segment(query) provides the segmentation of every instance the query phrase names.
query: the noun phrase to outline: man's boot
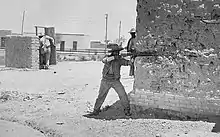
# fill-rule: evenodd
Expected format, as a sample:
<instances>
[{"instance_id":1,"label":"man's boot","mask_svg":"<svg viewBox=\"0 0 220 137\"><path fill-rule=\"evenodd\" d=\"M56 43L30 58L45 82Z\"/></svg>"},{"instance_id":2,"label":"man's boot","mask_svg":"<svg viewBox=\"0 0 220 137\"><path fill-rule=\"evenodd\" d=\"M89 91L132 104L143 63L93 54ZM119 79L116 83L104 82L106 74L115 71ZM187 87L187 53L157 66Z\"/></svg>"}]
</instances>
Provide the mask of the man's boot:
<instances>
[{"instance_id":1,"label":"man's boot","mask_svg":"<svg viewBox=\"0 0 220 137\"><path fill-rule=\"evenodd\" d=\"M99 115L100 111L101 110L94 110L94 111L88 114L88 116L95 116Z\"/></svg>"},{"instance_id":2,"label":"man's boot","mask_svg":"<svg viewBox=\"0 0 220 137\"><path fill-rule=\"evenodd\" d=\"M49 66L47 65L45 65L45 69L49 69Z\"/></svg>"}]
</instances>

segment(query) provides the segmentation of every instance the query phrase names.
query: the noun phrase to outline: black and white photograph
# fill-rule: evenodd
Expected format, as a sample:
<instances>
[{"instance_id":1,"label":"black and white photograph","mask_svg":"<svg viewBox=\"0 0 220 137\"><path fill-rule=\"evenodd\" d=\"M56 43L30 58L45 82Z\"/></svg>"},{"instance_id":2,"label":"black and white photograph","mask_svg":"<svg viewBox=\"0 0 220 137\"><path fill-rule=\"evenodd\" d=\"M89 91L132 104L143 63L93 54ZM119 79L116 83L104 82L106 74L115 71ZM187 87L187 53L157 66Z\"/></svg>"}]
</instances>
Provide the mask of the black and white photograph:
<instances>
[{"instance_id":1,"label":"black and white photograph","mask_svg":"<svg viewBox=\"0 0 220 137\"><path fill-rule=\"evenodd\" d=\"M220 137L220 0L0 0L0 115L0 137Z\"/></svg>"}]
</instances>

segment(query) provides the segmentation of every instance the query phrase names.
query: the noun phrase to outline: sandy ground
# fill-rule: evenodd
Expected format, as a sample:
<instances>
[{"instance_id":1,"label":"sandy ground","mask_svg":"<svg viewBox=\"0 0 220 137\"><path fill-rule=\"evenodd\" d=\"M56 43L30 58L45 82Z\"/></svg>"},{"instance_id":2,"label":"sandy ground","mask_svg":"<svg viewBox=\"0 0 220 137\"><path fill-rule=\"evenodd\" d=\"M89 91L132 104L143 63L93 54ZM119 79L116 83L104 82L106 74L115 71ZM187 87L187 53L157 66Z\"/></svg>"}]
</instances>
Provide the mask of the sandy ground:
<instances>
[{"instance_id":1,"label":"sandy ground","mask_svg":"<svg viewBox=\"0 0 220 137\"><path fill-rule=\"evenodd\" d=\"M14 136L19 137L44 137L44 135L38 131L33 129L30 127L15 123L16 122L11 122L3 120L0 120L0 137L16 137Z\"/></svg>"},{"instance_id":2,"label":"sandy ground","mask_svg":"<svg viewBox=\"0 0 220 137\"><path fill-rule=\"evenodd\" d=\"M169 120L163 119L155 119L158 117L147 117L152 114L149 112L127 117L123 114L119 99L116 93L111 89L103 106L103 111L99 116L93 117L86 116L87 113L92 110L98 91L101 78L101 72L103 65L101 62L60 62L57 66L52 66L50 70L38 70L12 69L0 67L0 129L1 132L0 137L14 137L13 134L18 136L18 132L9 132L9 131L21 128L20 132L24 132L25 125L27 132L31 134L30 128L33 129L33 136L58 137L141 137L155 137L157 134L163 137L174 137L178 136L185 137L194 137L198 136L203 137L207 136L212 137L219 137L220 134L210 132L216 124L212 122L192 121ZM128 76L128 67L122 67L122 82L124 85L127 92L132 91L133 79Z\"/></svg>"}]
</instances>

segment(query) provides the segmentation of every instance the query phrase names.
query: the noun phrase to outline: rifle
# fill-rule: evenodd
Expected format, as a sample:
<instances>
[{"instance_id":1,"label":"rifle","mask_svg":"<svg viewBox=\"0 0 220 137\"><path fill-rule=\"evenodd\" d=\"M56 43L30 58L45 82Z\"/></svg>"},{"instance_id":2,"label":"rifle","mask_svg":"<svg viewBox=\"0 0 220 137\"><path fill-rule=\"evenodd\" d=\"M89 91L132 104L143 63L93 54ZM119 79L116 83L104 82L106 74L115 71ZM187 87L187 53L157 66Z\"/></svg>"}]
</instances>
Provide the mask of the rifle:
<instances>
[{"instance_id":1,"label":"rifle","mask_svg":"<svg viewBox=\"0 0 220 137\"><path fill-rule=\"evenodd\" d=\"M123 57L132 56L157 56L157 52L155 51L146 51L144 52L131 52L123 53L119 54Z\"/></svg>"},{"instance_id":2,"label":"rifle","mask_svg":"<svg viewBox=\"0 0 220 137\"><path fill-rule=\"evenodd\" d=\"M181 55L191 57L198 57L199 55L195 53L187 51L178 52L178 53L173 52L173 53L164 52L160 51L161 52L157 51L145 51L143 52L132 52L134 53L130 52L124 53L119 54L123 57L131 56L135 57L142 56L163 56L177 58L178 55Z\"/></svg>"}]
</instances>

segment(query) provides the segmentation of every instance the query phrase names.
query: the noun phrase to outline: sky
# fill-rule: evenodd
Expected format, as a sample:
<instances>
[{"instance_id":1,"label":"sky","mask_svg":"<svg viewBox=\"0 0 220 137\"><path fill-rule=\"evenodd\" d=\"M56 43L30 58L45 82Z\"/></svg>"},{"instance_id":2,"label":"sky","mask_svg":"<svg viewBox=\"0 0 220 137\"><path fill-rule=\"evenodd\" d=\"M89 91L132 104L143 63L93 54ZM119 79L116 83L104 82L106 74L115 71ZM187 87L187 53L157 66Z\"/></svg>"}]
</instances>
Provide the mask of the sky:
<instances>
[{"instance_id":1,"label":"sky","mask_svg":"<svg viewBox=\"0 0 220 137\"><path fill-rule=\"evenodd\" d=\"M24 32L35 32L34 25L50 26L54 26L56 32L63 33L83 33L91 36L91 40L99 40L103 41L105 37L105 14L108 14L108 39L113 40L119 37L119 22L122 21L121 35L124 35L128 40L129 36L128 31L133 27L135 27L136 21L136 0L0 0L0 15L1 19L0 24L0 29L7 29L20 33L21 31L21 27L22 17L23 11L25 11Z\"/></svg>"}]
</instances>

